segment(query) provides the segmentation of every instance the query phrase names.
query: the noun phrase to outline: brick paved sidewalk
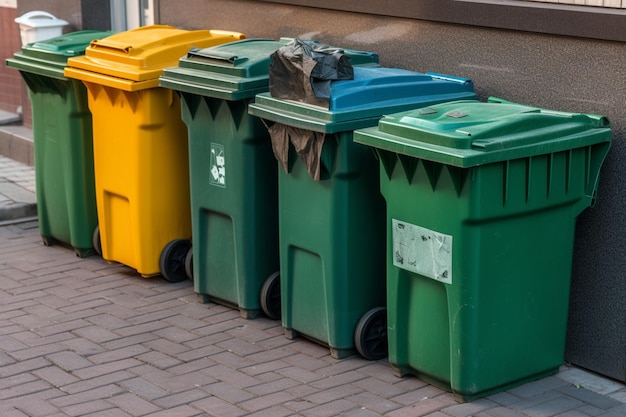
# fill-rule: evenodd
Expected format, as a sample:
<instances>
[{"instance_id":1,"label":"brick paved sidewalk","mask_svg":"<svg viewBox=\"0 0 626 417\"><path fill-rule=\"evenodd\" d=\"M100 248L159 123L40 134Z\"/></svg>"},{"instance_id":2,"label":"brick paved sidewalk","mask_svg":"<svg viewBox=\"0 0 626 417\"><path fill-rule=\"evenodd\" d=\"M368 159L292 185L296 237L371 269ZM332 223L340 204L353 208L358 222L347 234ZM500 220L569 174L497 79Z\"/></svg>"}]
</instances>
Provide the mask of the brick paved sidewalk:
<instances>
[{"instance_id":1,"label":"brick paved sidewalk","mask_svg":"<svg viewBox=\"0 0 626 417\"><path fill-rule=\"evenodd\" d=\"M0 221L9 220L36 215L35 177L34 168L15 161L5 156L0 155Z\"/></svg>"},{"instance_id":2,"label":"brick paved sidewalk","mask_svg":"<svg viewBox=\"0 0 626 417\"><path fill-rule=\"evenodd\" d=\"M624 386L572 368L563 367L562 373L472 403L458 404L452 395L412 377L395 378L386 361L370 362L355 356L339 361L331 358L327 349L303 339L287 340L279 323L262 317L254 320L241 319L237 311L219 305L199 303L191 282L169 283L159 278L144 279L125 266L108 264L99 257L77 258L72 250L57 246L43 247L35 221L0 226L0 417L87 416L165 416L169 417L214 416L339 416L524 417L580 417L589 416L622 417L626 415L626 392Z\"/></svg>"}]
</instances>

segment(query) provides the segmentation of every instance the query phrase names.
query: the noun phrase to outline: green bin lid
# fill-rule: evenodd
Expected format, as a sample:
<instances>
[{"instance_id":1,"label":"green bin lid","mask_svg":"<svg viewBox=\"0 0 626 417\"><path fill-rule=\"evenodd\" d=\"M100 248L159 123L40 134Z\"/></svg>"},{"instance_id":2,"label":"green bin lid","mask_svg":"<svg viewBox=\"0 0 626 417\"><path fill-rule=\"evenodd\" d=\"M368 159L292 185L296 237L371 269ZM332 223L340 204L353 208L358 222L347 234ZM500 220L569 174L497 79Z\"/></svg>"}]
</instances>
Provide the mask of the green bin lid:
<instances>
[{"instance_id":1,"label":"green bin lid","mask_svg":"<svg viewBox=\"0 0 626 417\"><path fill-rule=\"evenodd\" d=\"M59 79L66 79L63 72L69 58L84 55L86 49L94 39L102 39L112 35L114 32L107 31L85 30L69 33L56 37L28 44L23 47L20 51L15 53L13 57L6 60L7 66L23 71Z\"/></svg>"},{"instance_id":2,"label":"green bin lid","mask_svg":"<svg viewBox=\"0 0 626 417\"><path fill-rule=\"evenodd\" d=\"M269 68L271 61L271 54L291 41L291 38L282 38L278 41L267 39L247 39L217 46L201 49L194 48L184 57L180 59L177 67L166 68L159 80L159 86L179 91L228 100L237 100L249 98L259 93L269 91ZM377 65L378 61L378 55L371 52L344 50L345 54L351 57L352 63L356 65L368 64Z\"/></svg>"},{"instance_id":3,"label":"green bin lid","mask_svg":"<svg viewBox=\"0 0 626 417\"><path fill-rule=\"evenodd\" d=\"M254 104L249 105L249 113L267 120L295 127L326 133L332 133L352 130L375 125L382 115L454 100L476 99L473 89L473 83L467 79L431 73L424 74L402 69L366 66L354 66L354 79L332 82L328 108L296 101L274 98L268 93L257 94Z\"/></svg>"},{"instance_id":4,"label":"green bin lid","mask_svg":"<svg viewBox=\"0 0 626 417\"><path fill-rule=\"evenodd\" d=\"M400 154L459 167L468 167L509 160L552 153L610 141L611 133L608 119L601 116L553 111L509 102L491 97L486 103L473 100L450 102L388 115L381 119L378 126L357 131L353 134L355 142Z\"/></svg>"}]
</instances>

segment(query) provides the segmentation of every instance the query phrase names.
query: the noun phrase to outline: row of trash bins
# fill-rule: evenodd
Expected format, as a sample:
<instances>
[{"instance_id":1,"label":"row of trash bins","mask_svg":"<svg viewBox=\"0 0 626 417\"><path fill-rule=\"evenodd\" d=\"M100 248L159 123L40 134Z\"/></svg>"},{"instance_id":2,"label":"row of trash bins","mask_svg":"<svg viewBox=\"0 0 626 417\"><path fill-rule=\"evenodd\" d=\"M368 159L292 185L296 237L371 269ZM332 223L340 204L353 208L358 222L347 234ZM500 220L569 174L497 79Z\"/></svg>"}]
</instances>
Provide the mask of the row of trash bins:
<instances>
[{"instance_id":1,"label":"row of trash bins","mask_svg":"<svg viewBox=\"0 0 626 417\"><path fill-rule=\"evenodd\" d=\"M315 41L248 39L241 33L211 30L188 31L157 24L120 33L82 31L27 45L6 62L20 71L29 88L32 104L39 225L44 244L60 243L71 246L81 258L98 251L106 261L124 263L145 277L161 274L171 282L193 277L195 290L205 302L213 301L237 308L246 319L262 313L281 321L288 337L300 335L329 347L332 356L339 359L356 351L368 359L388 358L395 375L411 374L449 390L464 402L557 372L563 360L575 223L578 215L595 201L600 168L610 146L611 128L605 117L547 110L492 98L485 102L477 100L471 80L452 76L381 67L376 53L339 49Z\"/></svg>"}]
</instances>

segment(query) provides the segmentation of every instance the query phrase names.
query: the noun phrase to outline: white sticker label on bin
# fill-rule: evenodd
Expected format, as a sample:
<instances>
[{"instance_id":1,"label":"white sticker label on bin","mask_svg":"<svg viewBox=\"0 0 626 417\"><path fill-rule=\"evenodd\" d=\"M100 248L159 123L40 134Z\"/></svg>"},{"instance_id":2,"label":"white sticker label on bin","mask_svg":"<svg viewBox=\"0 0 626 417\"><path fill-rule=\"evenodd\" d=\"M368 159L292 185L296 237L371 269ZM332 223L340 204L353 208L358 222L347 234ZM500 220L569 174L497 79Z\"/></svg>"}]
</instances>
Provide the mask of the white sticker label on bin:
<instances>
[{"instance_id":1,"label":"white sticker label on bin","mask_svg":"<svg viewBox=\"0 0 626 417\"><path fill-rule=\"evenodd\" d=\"M226 187L225 176L225 163L224 146L216 143L211 143L210 169L210 173L209 184L225 188Z\"/></svg>"},{"instance_id":2,"label":"white sticker label on bin","mask_svg":"<svg viewBox=\"0 0 626 417\"><path fill-rule=\"evenodd\" d=\"M447 284L452 284L452 236L443 234L412 224L392 219L393 265L400 268L428 277Z\"/></svg>"}]
</instances>

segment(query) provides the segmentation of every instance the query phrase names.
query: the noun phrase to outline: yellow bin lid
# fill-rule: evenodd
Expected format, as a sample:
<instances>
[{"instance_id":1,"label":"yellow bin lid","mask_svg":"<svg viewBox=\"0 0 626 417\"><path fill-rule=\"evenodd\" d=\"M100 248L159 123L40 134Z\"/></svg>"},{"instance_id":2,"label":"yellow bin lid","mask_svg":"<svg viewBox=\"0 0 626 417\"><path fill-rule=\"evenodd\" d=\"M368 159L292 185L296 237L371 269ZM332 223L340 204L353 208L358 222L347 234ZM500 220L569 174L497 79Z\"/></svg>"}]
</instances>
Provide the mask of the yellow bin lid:
<instances>
[{"instance_id":1,"label":"yellow bin lid","mask_svg":"<svg viewBox=\"0 0 626 417\"><path fill-rule=\"evenodd\" d=\"M190 48L205 48L244 39L245 35L238 32L215 30L200 30L188 31L165 25L151 25L119 33L105 38L92 41L82 57L69 58L63 74L67 77L104 85L127 91L135 91L148 88L158 87L158 80L164 68L177 65L179 59L187 53Z\"/></svg>"}]
</instances>

